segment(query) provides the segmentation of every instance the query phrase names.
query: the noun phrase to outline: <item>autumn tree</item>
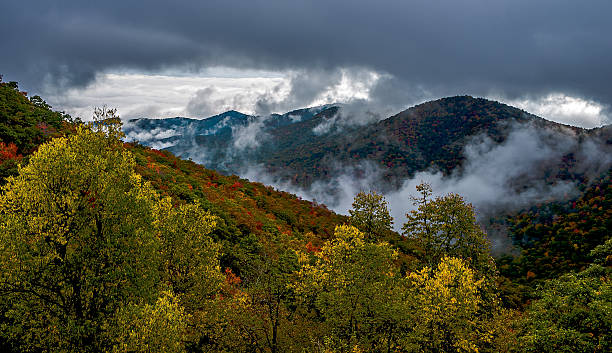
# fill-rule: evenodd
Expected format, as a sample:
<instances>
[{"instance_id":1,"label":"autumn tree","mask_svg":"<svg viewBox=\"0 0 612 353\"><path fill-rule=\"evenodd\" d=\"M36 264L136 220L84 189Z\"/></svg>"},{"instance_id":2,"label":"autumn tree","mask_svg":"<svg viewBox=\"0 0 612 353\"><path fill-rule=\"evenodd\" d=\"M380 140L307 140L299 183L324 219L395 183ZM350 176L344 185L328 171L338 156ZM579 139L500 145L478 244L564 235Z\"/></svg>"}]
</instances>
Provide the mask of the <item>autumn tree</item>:
<instances>
[{"instance_id":1,"label":"autumn tree","mask_svg":"<svg viewBox=\"0 0 612 353\"><path fill-rule=\"evenodd\" d=\"M411 273L407 276L408 293L403 310L413 314L407 330L409 331L402 345L406 347L412 347L415 351L436 352L477 352L484 346L488 345L493 333L487 330L488 325L486 321L480 314L480 309L484 303L480 292L484 289L484 279L478 279L474 271L461 259L450 257L443 257L434 269L426 267L419 271Z\"/></svg>"},{"instance_id":2,"label":"autumn tree","mask_svg":"<svg viewBox=\"0 0 612 353\"><path fill-rule=\"evenodd\" d=\"M387 203L383 195L371 190L368 194L362 191L357 194L354 199L351 210L349 210L350 217L349 219L351 224L361 230L368 237L372 239L378 239L386 232L392 229L393 219L390 214L387 207Z\"/></svg>"},{"instance_id":3,"label":"autumn tree","mask_svg":"<svg viewBox=\"0 0 612 353\"><path fill-rule=\"evenodd\" d=\"M176 297L181 306L196 307L200 299L212 295L220 280L217 247L206 235L214 226L214 218L196 205L173 206L169 199L160 199L154 190L134 172L135 161L131 153L124 149L120 137L120 125L118 119L104 119L88 126L79 126L73 136L55 139L41 146L31 157L28 165L20 169L18 176L9 178L0 195L0 285L1 335L27 351L107 351L114 339L116 315L132 307L130 320L150 320L148 313L157 310L151 307L160 296L160 290L177 290ZM153 329L142 322L143 331ZM134 310L143 310L138 316Z\"/></svg>"},{"instance_id":4,"label":"autumn tree","mask_svg":"<svg viewBox=\"0 0 612 353\"><path fill-rule=\"evenodd\" d=\"M399 274L394 262L398 254L386 243L376 243L367 242L363 233L353 226L338 226L335 231L335 238L325 244L316 256L314 263L306 263L297 274L298 278L294 283L295 290L305 301L310 303L320 312L329 331L325 341L328 347L340 351L348 351L356 347L368 351L385 351L393 346L401 318L396 317L398 312L393 305L402 297L396 291Z\"/></svg>"}]
</instances>

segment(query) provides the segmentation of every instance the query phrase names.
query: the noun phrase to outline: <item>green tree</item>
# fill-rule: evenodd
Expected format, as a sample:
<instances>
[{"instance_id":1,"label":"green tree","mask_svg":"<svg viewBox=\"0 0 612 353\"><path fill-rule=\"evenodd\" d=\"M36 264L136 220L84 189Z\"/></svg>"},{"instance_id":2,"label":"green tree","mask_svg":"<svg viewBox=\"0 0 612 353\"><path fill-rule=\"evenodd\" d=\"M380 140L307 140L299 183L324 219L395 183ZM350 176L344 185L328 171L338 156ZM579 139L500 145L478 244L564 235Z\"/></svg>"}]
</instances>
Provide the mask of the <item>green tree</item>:
<instances>
[{"instance_id":1,"label":"green tree","mask_svg":"<svg viewBox=\"0 0 612 353\"><path fill-rule=\"evenodd\" d=\"M610 282L610 269L593 264L589 269L577 274L572 273L564 275L558 279L549 280L540 290L537 294L537 298L527 310L522 319L517 322L514 341L518 343L514 348L518 352L608 352L612 350L612 286Z\"/></svg>"},{"instance_id":2,"label":"green tree","mask_svg":"<svg viewBox=\"0 0 612 353\"><path fill-rule=\"evenodd\" d=\"M366 234L366 236L372 239L378 239L387 232L391 230L393 219L390 215L387 207L387 203L383 195L379 194L375 191L370 191L368 194L362 191L355 196L352 208L349 212L350 216L349 220L352 225L358 228Z\"/></svg>"},{"instance_id":3,"label":"green tree","mask_svg":"<svg viewBox=\"0 0 612 353\"><path fill-rule=\"evenodd\" d=\"M202 210L199 204L182 204L174 207L170 198L166 197L160 200L155 206L155 220L154 225L160 240L161 274L163 283L167 284L180 299L185 308L191 311L200 309L204 304L218 289L223 280L218 260L220 247L208 236L216 226L217 218L206 211Z\"/></svg>"},{"instance_id":4,"label":"green tree","mask_svg":"<svg viewBox=\"0 0 612 353\"><path fill-rule=\"evenodd\" d=\"M265 247L260 248L258 254L250 258L241 271L242 278L235 276L232 271L226 270L226 280L221 293L207 311L207 317L202 319L207 321L202 332L206 343L199 349L206 351L250 352L302 352L310 346L309 338L316 330L315 325L307 325L295 303L295 297L291 288L288 284L292 281L294 272L299 268L296 253L290 245L294 240L284 234L267 234L271 238Z\"/></svg>"},{"instance_id":5,"label":"green tree","mask_svg":"<svg viewBox=\"0 0 612 353\"><path fill-rule=\"evenodd\" d=\"M404 235L415 240L419 244L422 251L420 258L429 268L435 268L444 256L450 256L460 258L468 263L470 267L477 271L479 276L493 279L496 274L495 264L490 254L490 245L485 233L476 221L476 217L472 205L465 202L463 198L456 194L450 194L432 199L432 190L430 185L424 183L417 186L417 190L421 196L417 198L412 198L417 209L407 213L407 221L402 227Z\"/></svg>"}]
</instances>

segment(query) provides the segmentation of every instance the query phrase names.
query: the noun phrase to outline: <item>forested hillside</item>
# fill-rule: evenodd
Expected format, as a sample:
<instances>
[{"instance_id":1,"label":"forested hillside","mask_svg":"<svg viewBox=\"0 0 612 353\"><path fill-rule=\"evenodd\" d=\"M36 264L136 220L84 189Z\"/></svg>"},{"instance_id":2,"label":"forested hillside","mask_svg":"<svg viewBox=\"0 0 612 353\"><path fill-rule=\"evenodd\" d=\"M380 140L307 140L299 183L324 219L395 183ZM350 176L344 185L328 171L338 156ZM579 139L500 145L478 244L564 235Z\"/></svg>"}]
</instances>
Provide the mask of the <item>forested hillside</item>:
<instances>
[{"instance_id":1,"label":"forested hillside","mask_svg":"<svg viewBox=\"0 0 612 353\"><path fill-rule=\"evenodd\" d=\"M394 231L384 196L367 190L356 195L349 216L341 216L311 202L235 176L226 176L164 151L122 141L121 122L114 109L95 109L93 123L83 123L51 110L42 99L19 92L15 83L0 83L1 118L0 165L4 173L0 195L0 349L9 352L423 352L606 352L612 349L612 310L610 216L610 179L591 180L575 203L538 206L511 219L513 236L523 251L519 256L496 261L491 257L489 239L476 221L475 209L456 193L436 196L425 182L414 189L414 209L408 213L401 235Z\"/></svg>"},{"instance_id":2,"label":"forested hillside","mask_svg":"<svg viewBox=\"0 0 612 353\"><path fill-rule=\"evenodd\" d=\"M212 212L221 219L213 233L218 241L227 241L228 246L239 244L241 240L246 239L253 242L272 241L267 238L271 234L301 234L302 247L311 242L320 246L322 240L330 237L336 225L343 222L347 219L330 211L323 205L318 205L282 191L233 176L225 176L189 161L180 159L168 152L156 150L137 144L124 145L135 157L135 170L147 180L162 195L169 195L178 203L198 201L203 208ZM7 117L2 124L0 171L4 171L5 176L17 174L17 164L28 160L28 156L42 143L56 137L69 135L75 131L75 126L69 117L53 111L38 96L28 99L24 92L19 92L15 83L3 83L0 94L3 105L1 114ZM101 117L108 118L107 111L100 111ZM255 244L249 246L261 246Z\"/></svg>"},{"instance_id":3,"label":"forested hillside","mask_svg":"<svg viewBox=\"0 0 612 353\"><path fill-rule=\"evenodd\" d=\"M515 257L506 256L500 260L500 270L502 274L515 280L518 284L533 287L538 283L557 277L569 272L584 271L592 261L591 252L598 246L610 239L612 227L612 171L610 171L586 188L579 197L565 202L554 202L538 205L509 217L510 233L515 243L521 250L520 255ZM612 265L612 253L608 253L604 261L608 266Z\"/></svg>"}]
</instances>

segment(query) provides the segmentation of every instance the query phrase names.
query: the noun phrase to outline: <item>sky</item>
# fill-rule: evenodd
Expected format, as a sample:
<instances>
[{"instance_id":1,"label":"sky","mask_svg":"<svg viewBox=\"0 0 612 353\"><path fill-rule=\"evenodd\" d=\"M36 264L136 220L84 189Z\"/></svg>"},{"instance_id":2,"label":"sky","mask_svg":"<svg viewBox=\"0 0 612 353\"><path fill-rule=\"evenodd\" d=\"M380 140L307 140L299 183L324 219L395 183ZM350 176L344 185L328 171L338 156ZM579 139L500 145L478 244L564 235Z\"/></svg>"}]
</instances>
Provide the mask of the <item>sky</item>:
<instances>
[{"instance_id":1,"label":"sky","mask_svg":"<svg viewBox=\"0 0 612 353\"><path fill-rule=\"evenodd\" d=\"M588 128L612 123L612 38L612 3L608 0L509 0L325 0L251 0L103 1L24 1L5 0L0 3L0 72L6 81L19 81L21 89L42 96L55 108L87 119L95 106L106 105L117 108L123 118L185 116L202 118L231 109L253 114L266 114L326 103L354 103L359 109L378 112L382 118L425 100L464 94L500 100L551 120Z\"/></svg>"}]
</instances>

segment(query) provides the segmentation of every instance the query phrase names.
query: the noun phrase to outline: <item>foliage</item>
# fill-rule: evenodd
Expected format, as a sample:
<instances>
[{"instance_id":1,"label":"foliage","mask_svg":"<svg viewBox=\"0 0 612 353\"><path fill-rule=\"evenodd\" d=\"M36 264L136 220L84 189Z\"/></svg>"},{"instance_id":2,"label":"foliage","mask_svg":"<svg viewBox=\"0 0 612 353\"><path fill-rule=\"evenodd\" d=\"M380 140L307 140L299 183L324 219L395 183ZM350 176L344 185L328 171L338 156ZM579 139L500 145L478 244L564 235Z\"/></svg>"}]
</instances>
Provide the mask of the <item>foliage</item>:
<instances>
[{"instance_id":1,"label":"foliage","mask_svg":"<svg viewBox=\"0 0 612 353\"><path fill-rule=\"evenodd\" d=\"M203 301L207 300L217 291L222 279L221 273L218 261L219 253L219 246L208 236L216 226L216 218L208 212L202 210L198 204L183 204L173 207L170 197L166 197L160 200L155 207L156 218L153 224L159 233L160 247L162 282L169 286L178 296L185 307L192 310L201 307Z\"/></svg>"},{"instance_id":2,"label":"foliage","mask_svg":"<svg viewBox=\"0 0 612 353\"><path fill-rule=\"evenodd\" d=\"M336 231L336 239L328 241L316 255L314 263L306 262L298 273L298 280L292 285L305 305L311 305L320 315L327 333L320 344L327 349L346 352L356 349L371 352L402 351L436 351L443 352L476 351L492 346L492 341L497 332L489 314L482 312L489 305L483 292L487 291L486 279L480 278L462 259L443 257L435 269L427 267L402 277L394 261L397 253L385 243L374 244L365 241L362 233L350 226L339 226Z\"/></svg>"},{"instance_id":3,"label":"foliage","mask_svg":"<svg viewBox=\"0 0 612 353\"><path fill-rule=\"evenodd\" d=\"M422 196L413 199L414 203L418 208L408 213L406 222L402 228L405 235L416 240L422 249L421 258L424 264L432 268L436 266L444 256L451 256L460 258L468 263L470 267L477 271L479 277L493 278L496 272L494 262L490 255L490 246L485 234L477 222L472 205L465 202L461 196L453 193L431 200L432 190L429 184L419 184L416 189Z\"/></svg>"},{"instance_id":4,"label":"foliage","mask_svg":"<svg viewBox=\"0 0 612 353\"><path fill-rule=\"evenodd\" d=\"M368 192L370 193L359 192L355 197L352 208L349 212L350 215L349 220L352 225L358 228L368 237L374 239L378 239L384 234L390 231L393 223L393 220L389 213L386 202L383 195L379 194L375 191Z\"/></svg>"},{"instance_id":5,"label":"foliage","mask_svg":"<svg viewBox=\"0 0 612 353\"><path fill-rule=\"evenodd\" d=\"M172 292L163 292L154 305L149 304L139 305L132 304L119 309L113 322L113 327L118 332L114 332L112 353L127 352L157 353L155 352L178 353L185 352L185 343L187 336L187 328L189 317Z\"/></svg>"},{"instance_id":6,"label":"foliage","mask_svg":"<svg viewBox=\"0 0 612 353\"><path fill-rule=\"evenodd\" d=\"M210 235L222 245L221 267L230 267L237 275L242 275L246 262L242 257L249 256L250 249L245 247L248 239L255 241L262 246L268 246L276 232L299 240L290 244L294 250L305 250L309 241L315 246L320 246L324 240L330 237L336 224L342 223L346 217L334 213L322 205L317 205L289 193L278 191L270 187L233 176L226 176L205 168L193 162L180 159L166 151L158 151L139 145L127 144L126 147L134 154L136 161L136 172L151 184L161 196L170 196L175 204L198 202L201 208L217 217L216 221L217 225Z\"/></svg>"},{"instance_id":7,"label":"foliage","mask_svg":"<svg viewBox=\"0 0 612 353\"><path fill-rule=\"evenodd\" d=\"M608 267L612 266L612 238L610 238L604 243L599 245L592 250L590 254L591 258L593 258L593 263L603 266L608 266Z\"/></svg>"},{"instance_id":8,"label":"foliage","mask_svg":"<svg viewBox=\"0 0 612 353\"><path fill-rule=\"evenodd\" d=\"M313 331L312 327L305 325L300 313L296 311L295 299L289 287L293 272L299 268L295 251L286 246L287 238L278 234L270 246L262 250L250 259L242 277L238 277L230 270L226 269L226 278L221 295L217 296L207 312L207 317L201 319L200 325L204 327L200 347L201 351L221 351L225 352L248 351L283 352L300 352L309 345L308 334Z\"/></svg>"},{"instance_id":9,"label":"foliage","mask_svg":"<svg viewBox=\"0 0 612 353\"><path fill-rule=\"evenodd\" d=\"M28 165L20 169L18 176L9 178L0 195L0 284L2 316L1 334L4 338L19 343L20 349L48 351L99 351L108 348L116 313L125 319L167 313L170 309L175 313L187 309L194 310L215 293L221 280L218 259L218 246L207 236L215 226L216 218L204 211L196 204L184 204L174 207L169 198L160 199L150 185L134 172L134 157L117 138L121 134L117 122L107 121L102 125L77 127L75 135L65 138L57 138L41 146L31 157ZM149 306L166 285L177 291L176 301L180 300L180 310L173 303L169 309ZM161 323L144 324L125 344L137 344ZM170 297L166 295L157 304L163 306ZM138 316L135 307L144 310Z\"/></svg>"},{"instance_id":10,"label":"foliage","mask_svg":"<svg viewBox=\"0 0 612 353\"><path fill-rule=\"evenodd\" d=\"M413 331L409 334L410 343L417 346L419 351L444 352L477 352L484 346L489 344L494 333L487 330L487 326L480 316L480 308L484 304L480 293L484 288L484 279L478 279L475 272L468 267L467 263L457 258L443 257L434 272L429 266L408 275L409 285L409 291L406 311L416 313L412 318Z\"/></svg>"},{"instance_id":11,"label":"foliage","mask_svg":"<svg viewBox=\"0 0 612 353\"><path fill-rule=\"evenodd\" d=\"M585 189L579 198L562 205L552 203L544 204L509 218L511 235L521 250L521 255L501 268L503 274L521 284L528 284L542 280L555 278L571 271L580 271L586 269L591 261L588 253L599 245L610 239L612 224L612 171L608 171L604 176Z\"/></svg>"},{"instance_id":12,"label":"foliage","mask_svg":"<svg viewBox=\"0 0 612 353\"><path fill-rule=\"evenodd\" d=\"M398 296L393 289L397 288L398 274L394 262L398 254L386 243L366 243L364 235L357 228L349 226L338 226L335 231L335 238L324 245L316 255L314 264L306 263L298 273L298 277L293 285L298 295L310 302L320 313L325 323L329 328L329 339L336 342L336 348L345 351L355 346L359 346L369 351L381 351L393 346L399 320L393 305Z\"/></svg>"},{"instance_id":13,"label":"foliage","mask_svg":"<svg viewBox=\"0 0 612 353\"><path fill-rule=\"evenodd\" d=\"M515 341L519 343L514 351L527 352L609 352L612 348L612 287L610 281L610 270L598 265L594 265L588 269L578 274L567 274L558 279L548 281L537 293L537 299L527 310L523 318L517 322Z\"/></svg>"},{"instance_id":14,"label":"foliage","mask_svg":"<svg viewBox=\"0 0 612 353\"><path fill-rule=\"evenodd\" d=\"M19 154L31 153L39 144L60 133L65 129L64 122L67 118L66 114L51 111L49 106L38 96L34 96L29 100L25 92L20 92L16 84L0 82L0 142L7 144L13 143L17 146Z\"/></svg>"},{"instance_id":15,"label":"foliage","mask_svg":"<svg viewBox=\"0 0 612 353\"><path fill-rule=\"evenodd\" d=\"M10 334L18 335L27 332L23 339L27 344L45 349L52 347L63 349L72 346L96 348L100 342L96 342L102 321L124 303L140 298L154 297L158 279L154 254L158 248L155 235L150 226L153 220L154 191L133 172L134 159L115 142L101 133L80 127L76 135L66 138L58 138L40 147L17 177L9 179L0 196L0 244L1 290L6 295L4 299L14 304L6 314L14 323L8 329Z\"/></svg>"}]
</instances>

